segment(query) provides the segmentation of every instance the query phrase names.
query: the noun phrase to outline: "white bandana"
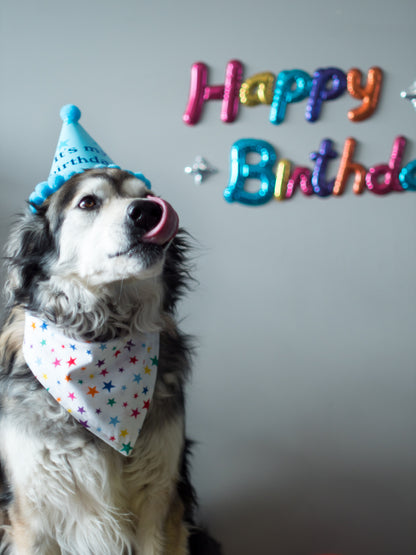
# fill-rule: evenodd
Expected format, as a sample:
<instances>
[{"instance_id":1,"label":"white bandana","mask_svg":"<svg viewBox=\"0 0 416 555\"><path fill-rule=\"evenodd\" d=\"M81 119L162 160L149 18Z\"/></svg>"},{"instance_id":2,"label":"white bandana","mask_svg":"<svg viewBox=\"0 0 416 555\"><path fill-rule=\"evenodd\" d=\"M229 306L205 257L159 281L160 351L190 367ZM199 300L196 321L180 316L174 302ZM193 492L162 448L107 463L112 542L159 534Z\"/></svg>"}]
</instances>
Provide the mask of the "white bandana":
<instances>
[{"instance_id":1,"label":"white bandana","mask_svg":"<svg viewBox=\"0 0 416 555\"><path fill-rule=\"evenodd\" d=\"M27 364L37 379L54 398L84 427L125 456L130 454L139 434L151 402L156 380L159 350L159 333L139 333L124 338L101 343L77 341L67 337L53 324L26 312L23 352Z\"/></svg>"}]
</instances>

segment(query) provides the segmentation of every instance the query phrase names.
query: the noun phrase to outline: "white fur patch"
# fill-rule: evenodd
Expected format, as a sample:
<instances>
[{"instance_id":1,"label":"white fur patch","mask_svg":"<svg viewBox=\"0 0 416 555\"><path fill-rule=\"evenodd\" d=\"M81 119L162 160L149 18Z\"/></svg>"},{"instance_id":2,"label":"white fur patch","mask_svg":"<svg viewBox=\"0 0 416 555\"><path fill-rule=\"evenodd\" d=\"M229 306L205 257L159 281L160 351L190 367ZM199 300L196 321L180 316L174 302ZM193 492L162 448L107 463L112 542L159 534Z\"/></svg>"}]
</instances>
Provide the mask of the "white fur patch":
<instances>
[{"instance_id":1,"label":"white fur patch","mask_svg":"<svg viewBox=\"0 0 416 555\"><path fill-rule=\"evenodd\" d=\"M150 266L140 256L130 252L131 238L127 233L126 222L127 209L133 198L146 198L147 190L140 180L134 178L128 179L123 183L123 196L116 196L114 189L108 181L100 177L87 178L68 208L61 228L59 259L52 272L65 277L76 275L85 281L89 286L93 286L131 278L147 279L159 275L163 269L164 258L162 254L157 261ZM99 205L96 210L82 210L78 204L88 196L95 196Z\"/></svg>"}]
</instances>

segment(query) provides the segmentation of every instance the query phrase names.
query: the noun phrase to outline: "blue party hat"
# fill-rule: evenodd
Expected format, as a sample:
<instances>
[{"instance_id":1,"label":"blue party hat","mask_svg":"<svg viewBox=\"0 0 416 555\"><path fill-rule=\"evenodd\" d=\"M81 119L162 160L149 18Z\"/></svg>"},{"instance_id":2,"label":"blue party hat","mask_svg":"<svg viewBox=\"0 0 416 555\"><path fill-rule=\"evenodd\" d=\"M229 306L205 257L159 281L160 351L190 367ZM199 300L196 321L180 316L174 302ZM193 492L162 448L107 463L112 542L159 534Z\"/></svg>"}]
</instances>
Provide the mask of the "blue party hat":
<instances>
[{"instance_id":1,"label":"blue party hat","mask_svg":"<svg viewBox=\"0 0 416 555\"><path fill-rule=\"evenodd\" d=\"M63 123L48 180L37 185L34 191L29 197L29 201L32 211L37 212L36 207L42 205L45 200L56 191L71 177L88 169L106 167L119 168L79 123L81 112L78 107L71 105L64 105L59 113ZM150 182L140 173L129 172L145 182L146 187L150 188Z\"/></svg>"}]
</instances>

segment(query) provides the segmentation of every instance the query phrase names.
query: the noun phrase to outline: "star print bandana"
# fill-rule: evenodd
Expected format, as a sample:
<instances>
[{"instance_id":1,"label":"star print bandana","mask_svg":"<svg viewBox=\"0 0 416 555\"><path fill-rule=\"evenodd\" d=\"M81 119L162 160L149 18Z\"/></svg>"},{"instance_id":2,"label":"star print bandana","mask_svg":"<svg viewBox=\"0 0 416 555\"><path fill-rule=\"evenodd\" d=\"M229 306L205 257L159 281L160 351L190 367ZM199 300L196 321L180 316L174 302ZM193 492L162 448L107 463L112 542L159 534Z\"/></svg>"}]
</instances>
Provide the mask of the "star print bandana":
<instances>
[{"instance_id":1,"label":"star print bandana","mask_svg":"<svg viewBox=\"0 0 416 555\"><path fill-rule=\"evenodd\" d=\"M77 341L65 336L55 325L26 312L23 352L27 364L37 379L50 394L84 427L125 456L130 454L136 441L149 408L156 382L159 348L159 333L137 334L123 338L102 343Z\"/></svg>"}]
</instances>

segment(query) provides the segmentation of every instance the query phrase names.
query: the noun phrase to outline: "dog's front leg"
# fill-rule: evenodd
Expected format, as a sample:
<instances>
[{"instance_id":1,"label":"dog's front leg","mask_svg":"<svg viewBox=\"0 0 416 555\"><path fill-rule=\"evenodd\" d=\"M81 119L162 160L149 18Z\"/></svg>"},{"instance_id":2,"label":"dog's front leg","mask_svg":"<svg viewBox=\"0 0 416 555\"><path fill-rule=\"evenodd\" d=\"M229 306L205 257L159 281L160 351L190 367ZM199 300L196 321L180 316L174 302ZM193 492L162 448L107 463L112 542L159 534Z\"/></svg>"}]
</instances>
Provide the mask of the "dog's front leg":
<instances>
[{"instance_id":1,"label":"dog's front leg","mask_svg":"<svg viewBox=\"0 0 416 555\"><path fill-rule=\"evenodd\" d=\"M139 555L187 555L188 530L183 520L183 504L176 495L172 503L172 495L160 492L152 492L156 494L151 501L145 504L137 530L138 545L139 545L138 551ZM168 511L165 510L168 504Z\"/></svg>"},{"instance_id":2,"label":"dog's front leg","mask_svg":"<svg viewBox=\"0 0 416 555\"><path fill-rule=\"evenodd\" d=\"M17 497L9 508L10 527L7 534L7 547L5 552L8 555L60 555L61 552L58 545L50 538L34 530L32 520L29 514L25 514L25 508L29 509L26 505L24 499Z\"/></svg>"},{"instance_id":3,"label":"dog's front leg","mask_svg":"<svg viewBox=\"0 0 416 555\"><path fill-rule=\"evenodd\" d=\"M158 429L157 433L150 430L148 434L144 432L139 438L134 459L126 468L126 488L131 487L130 492L137 492L131 500L130 505L137 522L136 529L136 542L138 555L187 555L187 531L183 521L183 506L177 494L177 485L181 456L184 442L183 435L183 421L181 416L176 420L166 423L162 429Z\"/></svg>"}]
</instances>

